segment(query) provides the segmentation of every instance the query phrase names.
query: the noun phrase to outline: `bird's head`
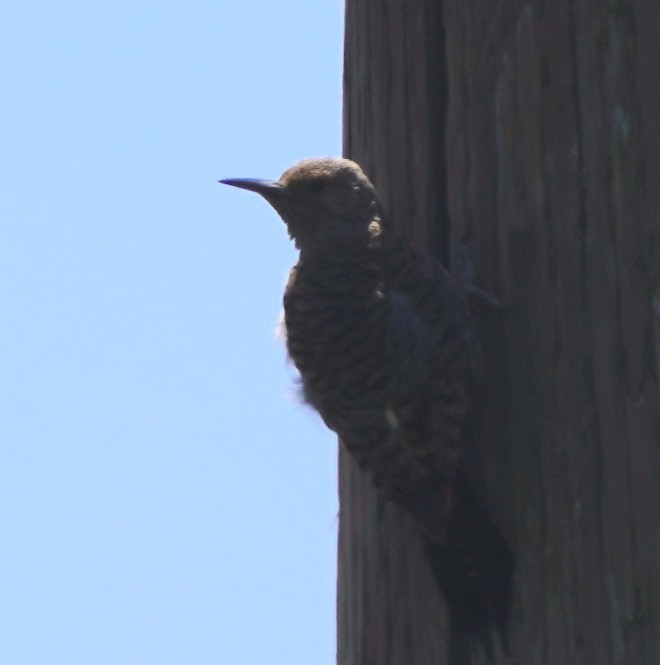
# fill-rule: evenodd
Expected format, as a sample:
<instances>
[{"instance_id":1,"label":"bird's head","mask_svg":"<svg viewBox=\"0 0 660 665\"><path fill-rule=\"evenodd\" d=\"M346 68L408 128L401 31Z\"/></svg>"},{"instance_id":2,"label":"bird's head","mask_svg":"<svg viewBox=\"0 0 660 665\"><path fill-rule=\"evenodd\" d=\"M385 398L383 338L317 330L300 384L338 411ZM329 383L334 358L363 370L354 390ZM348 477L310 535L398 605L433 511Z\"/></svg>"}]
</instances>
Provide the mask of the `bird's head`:
<instances>
[{"instance_id":1,"label":"bird's head","mask_svg":"<svg viewBox=\"0 0 660 665\"><path fill-rule=\"evenodd\" d=\"M250 179L226 179L219 182L259 193L272 205L286 224L290 236L301 251L314 252L367 242L370 238L380 233L381 216L375 188L361 169L355 162L341 158L317 158L300 161L285 171L277 181Z\"/></svg>"}]
</instances>

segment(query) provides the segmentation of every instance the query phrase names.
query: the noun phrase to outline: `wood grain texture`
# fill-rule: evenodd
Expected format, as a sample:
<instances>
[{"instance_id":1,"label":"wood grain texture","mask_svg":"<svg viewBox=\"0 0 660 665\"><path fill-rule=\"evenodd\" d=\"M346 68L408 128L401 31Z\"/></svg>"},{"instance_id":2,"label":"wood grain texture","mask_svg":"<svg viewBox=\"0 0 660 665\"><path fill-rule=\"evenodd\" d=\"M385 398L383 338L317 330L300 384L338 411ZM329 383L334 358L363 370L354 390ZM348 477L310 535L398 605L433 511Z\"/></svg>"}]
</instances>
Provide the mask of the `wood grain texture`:
<instances>
[{"instance_id":1,"label":"wood grain texture","mask_svg":"<svg viewBox=\"0 0 660 665\"><path fill-rule=\"evenodd\" d=\"M452 239L472 236L479 283L506 303L506 312L485 317L489 384L478 461L484 487L518 557L511 659L498 661L535 665L656 665L660 663L660 123L660 5L651 1L466 2L462 1L348 0L346 14L345 153L360 162L378 186L392 220L408 237L447 258ZM340 528L338 598L338 663L345 665L433 665L444 662L445 615L414 533L402 515L381 501L343 453L340 457Z\"/></svg>"},{"instance_id":2,"label":"wood grain texture","mask_svg":"<svg viewBox=\"0 0 660 665\"><path fill-rule=\"evenodd\" d=\"M376 185L390 220L404 236L422 247L447 247L447 213L445 192L444 113L446 106L445 65L440 4L429 2L367 2L363 0L346 4L344 154L359 162ZM347 454L340 452L340 519L338 601L338 663L385 665L434 665L443 661L445 647L444 608L425 560L416 531L398 510L381 500Z\"/></svg>"},{"instance_id":3,"label":"wood grain texture","mask_svg":"<svg viewBox=\"0 0 660 665\"><path fill-rule=\"evenodd\" d=\"M659 391L653 306L654 272L658 263L658 179L657 142L660 120L647 106L657 107L657 84L647 62L660 62L660 42L640 38L639 25L660 21L660 9L649 4L584 2L469 4L454 1L446 4L451 101L448 127L450 212L456 233L473 232L479 249L480 279L513 308L491 338L489 357L501 356L508 389L499 399L501 411L508 414L511 465L500 472L514 492L510 505L518 562L514 662L529 663L625 663L644 665L660 663L660 538Z\"/></svg>"}]
</instances>

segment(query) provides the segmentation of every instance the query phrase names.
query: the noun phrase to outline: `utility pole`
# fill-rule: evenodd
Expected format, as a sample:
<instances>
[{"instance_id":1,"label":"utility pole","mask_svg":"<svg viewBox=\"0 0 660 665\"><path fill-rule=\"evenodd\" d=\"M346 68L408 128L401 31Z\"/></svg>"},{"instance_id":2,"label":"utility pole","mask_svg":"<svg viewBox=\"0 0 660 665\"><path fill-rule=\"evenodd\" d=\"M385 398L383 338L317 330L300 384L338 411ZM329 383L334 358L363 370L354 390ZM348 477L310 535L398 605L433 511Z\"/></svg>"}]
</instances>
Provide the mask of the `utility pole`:
<instances>
[{"instance_id":1,"label":"utility pole","mask_svg":"<svg viewBox=\"0 0 660 665\"><path fill-rule=\"evenodd\" d=\"M389 217L403 235L447 263L468 238L479 285L504 303L502 309L481 311L488 372L474 468L488 502L517 556L510 657L499 654L497 664L554 665L656 665L660 663L660 150L660 5L650 1L557 0L551 3L377 0L346 0L344 151L363 166L379 191ZM338 605L338 664L343 665L439 665L445 662L447 635L444 602L435 587L415 530L395 508L382 501L345 453L341 452Z\"/></svg>"}]
</instances>

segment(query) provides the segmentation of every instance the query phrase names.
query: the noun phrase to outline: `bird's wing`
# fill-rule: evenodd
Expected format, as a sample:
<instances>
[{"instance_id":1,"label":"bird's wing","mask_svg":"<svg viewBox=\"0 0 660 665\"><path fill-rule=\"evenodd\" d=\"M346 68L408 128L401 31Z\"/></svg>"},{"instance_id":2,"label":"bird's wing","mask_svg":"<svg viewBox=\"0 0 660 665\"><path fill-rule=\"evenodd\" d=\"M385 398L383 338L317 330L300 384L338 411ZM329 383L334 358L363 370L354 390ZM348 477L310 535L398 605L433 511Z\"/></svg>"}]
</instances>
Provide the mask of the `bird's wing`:
<instances>
[{"instance_id":1,"label":"bird's wing","mask_svg":"<svg viewBox=\"0 0 660 665\"><path fill-rule=\"evenodd\" d=\"M392 411L401 433L401 441L436 480L437 489L444 497L444 511L447 515L451 509L450 487L456 471L464 439L463 430L470 407L474 383L474 351L467 311L461 295L448 272L429 256L407 246L399 245L385 252L383 261L384 287L388 302L390 331L394 360L398 367L395 373L399 381L396 392L398 397Z\"/></svg>"}]
</instances>

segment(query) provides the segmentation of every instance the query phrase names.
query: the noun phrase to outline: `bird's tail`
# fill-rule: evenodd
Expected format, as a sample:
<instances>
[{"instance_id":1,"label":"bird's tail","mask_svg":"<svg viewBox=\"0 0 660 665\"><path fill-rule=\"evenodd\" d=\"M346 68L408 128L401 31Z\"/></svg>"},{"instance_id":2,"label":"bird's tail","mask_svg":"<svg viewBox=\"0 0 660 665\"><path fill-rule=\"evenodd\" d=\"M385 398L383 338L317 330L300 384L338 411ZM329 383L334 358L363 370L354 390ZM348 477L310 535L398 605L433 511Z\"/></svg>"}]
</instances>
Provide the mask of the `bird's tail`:
<instances>
[{"instance_id":1,"label":"bird's tail","mask_svg":"<svg viewBox=\"0 0 660 665\"><path fill-rule=\"evenodd\" d=\"M466 474L462 473L457 479L452 514L447 525L447 541L441 544L426 538L425 544L435 578L444 594L448 606L450 630L449 665L469 665L475 652L481 648L491 663L495 658L494 634L498 636L503 651L508 653L508 627L511 609L514 562L513 554L503 535L493 522L489 513Z\"/></svg>"}]
</instances>

